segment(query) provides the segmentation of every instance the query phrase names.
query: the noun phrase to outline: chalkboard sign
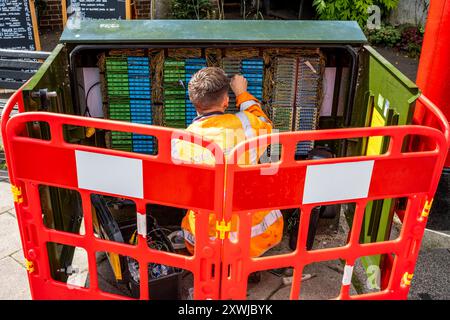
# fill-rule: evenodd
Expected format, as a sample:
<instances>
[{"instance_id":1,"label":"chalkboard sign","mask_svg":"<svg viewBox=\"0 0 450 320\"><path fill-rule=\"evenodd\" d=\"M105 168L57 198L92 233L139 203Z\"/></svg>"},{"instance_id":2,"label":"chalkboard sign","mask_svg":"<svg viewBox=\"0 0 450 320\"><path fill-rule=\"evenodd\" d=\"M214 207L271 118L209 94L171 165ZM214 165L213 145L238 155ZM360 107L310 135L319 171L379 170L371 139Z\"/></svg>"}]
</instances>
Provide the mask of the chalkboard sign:
<instances>
[{"instance_id":1,"label":"chalkboard sign","mask_svg":"<svg viewBox=\"0 0 450 320\"><path fill-rule=\"evenodd\" d=\"M64 25L68 19L77 9L81 11L82 19L129 19L131 14L130 3L132 2L129 0L62 0L63 8Z\"/></svg>"},{"instance_id":2,"label":"chalkboard sign","mask_svg":"<svg viewBox=\"0 0 450 320\"><path fill-rule=\"evenodd\" d=\"M30 51L40 50L39 35L37 29L37 22L35 14L34 1L24 0L0 0L0 48L5 49L11 49L32 50Z\"/></svg>"}]
</instances>

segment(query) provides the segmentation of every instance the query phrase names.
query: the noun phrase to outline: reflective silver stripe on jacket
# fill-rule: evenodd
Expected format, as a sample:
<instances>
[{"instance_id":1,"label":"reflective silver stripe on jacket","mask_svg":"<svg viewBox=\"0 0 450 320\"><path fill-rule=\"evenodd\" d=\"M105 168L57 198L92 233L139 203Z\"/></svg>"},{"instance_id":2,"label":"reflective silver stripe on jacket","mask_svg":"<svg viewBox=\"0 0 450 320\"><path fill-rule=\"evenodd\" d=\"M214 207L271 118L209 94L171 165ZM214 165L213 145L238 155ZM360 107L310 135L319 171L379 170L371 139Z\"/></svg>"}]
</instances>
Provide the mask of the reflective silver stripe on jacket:
<instances>
[{"instance_id":1,"label":"reflective silver stripe on jacket","mask_svg":"<svg viewBox=\"0 0 450 320\"><path fill-rule=\"evenodd\" d=\"M244 130L245 135L247 140L255 137L256 136L254 130L251 126L249 119L246 113L244 112L239 112L235 114L239 119ZM257 164L257 152L256 148L252 148L249 150L250 154L250 163L253 164Z\"/></svg>"},{"instance_id":2,"label":"reflective silver stripe on jacket","mask_svg":"<svg viewBox=\"0 0 450 320\"><path fill-rule=\"evenodd\" d=\"M259 105L260 105L257 101L253 100L249 100L247 101L246 101L242 103L241 103L240 107L240 111L243 111L247 109L256 104Z\"/></svg>"},{"instance_id":3,"label":"reflective silver stripe on jacket","mask_svg":"<svg viewBox=\"0 0 450 320\"><path fill-rule=\"evenodd\" d=\"M180 140L175 139L171 139L171 158L177 160L181 160L178 148L178 141Z\"/></svg>"},{"instance_id":4,"label":"reflective silver stripe on jacket","mask_svg":"<svg viewBox=\"0 0 450 320\"><path fill-rule=\"evenodd\" d=\"M262 116L257 117L262 121L266 123L268 123L268 122L267 118L266 118Z\"/></svg>"},{"instance_id":5,"label":"reflective silver stripe on jacket","mask_svg":"<svg viewBox=\"0 0 450 320\"><path fill-rule=\"evenodd\" d=\"M273 210L264 216L263 220L259 224L252 226L251 237L252 238L256 237L262 234L278 220L282 217L281 210ZM195 245L195 236L189 231L183 228L183 235L186 241L191 245ZM237 232L229 232L229 239L234 242L237 238ZM211 241L215 239L215 237L210 237Z\"/></svg>"},{"instance_id":6,"label":"reflective silver stripe on jacket","mask_svg":"<svg viewBox=\"0 0 450 320\"><path fill-rule=\"evenodd\" d=\"M185 229L182 229L184 239L191 245L194 246L195 244L195 237L192 233ZM210 240L214 240L217 238L215 237L210 237Z\"/></svg>"},{"instance_id":7,"label":"reflective silver stripe on jacket","mask_svg":"<svg viewBox=\"0 0 450 320\"><path fill-rule=\"evenodd\" d=\"M279 210L272 210L272 211L268 213L260 223L252 227L251 236L252 238L258 236L262 234L280 218L282 217L281 211Z\"/></svg>"}]
</instances>

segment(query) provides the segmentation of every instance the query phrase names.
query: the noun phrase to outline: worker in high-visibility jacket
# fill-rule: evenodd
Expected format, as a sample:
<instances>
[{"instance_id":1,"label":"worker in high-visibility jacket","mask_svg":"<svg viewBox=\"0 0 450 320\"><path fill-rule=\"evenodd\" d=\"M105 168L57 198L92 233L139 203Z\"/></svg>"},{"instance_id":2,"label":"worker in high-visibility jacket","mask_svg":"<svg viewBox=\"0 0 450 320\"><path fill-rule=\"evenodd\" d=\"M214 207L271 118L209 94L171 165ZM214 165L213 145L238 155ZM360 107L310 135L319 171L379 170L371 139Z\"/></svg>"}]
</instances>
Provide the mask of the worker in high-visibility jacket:
<instances>
[{"instance_id":1,"label":"worker in high-visibility jacket","mask_svg":"<svg viewBox=\"0 0 450 320\"><path fill-rule=\"evenodd\" d=\"M239 143L247 139L264 134L269 134L272 129L272 123L262 109L259 101L247 91L247 81L242 75L235 75L230 82L222 69L213 67L207 67L194 74L188 85L190 98L196 109L198 116L186 130L198 134L220 146L226 155ZM283 217L279 210L256 212L252 214L252 225L250 247L250 255L255 258L281 242L283 231ZM212 164L215 160L210 151L198 145L188 142L179 140L173 143L172 154L173 158L196 163L207 163ZM187 249L192 253L195 245L195 212L190 209L182 221L182 228ZM256 164L265 149L254 148L243 155L238 159L238 163L245 164ZM234 114L225 114L229 101L228 93L230 86L236 97L236 103L240 111ZM209 219L210 228L209 237L216 237L216 227L215 214L211 213ZM236 237L238 221L238 215L232 215L230 238Z\"/></svg>"}]
</instances>

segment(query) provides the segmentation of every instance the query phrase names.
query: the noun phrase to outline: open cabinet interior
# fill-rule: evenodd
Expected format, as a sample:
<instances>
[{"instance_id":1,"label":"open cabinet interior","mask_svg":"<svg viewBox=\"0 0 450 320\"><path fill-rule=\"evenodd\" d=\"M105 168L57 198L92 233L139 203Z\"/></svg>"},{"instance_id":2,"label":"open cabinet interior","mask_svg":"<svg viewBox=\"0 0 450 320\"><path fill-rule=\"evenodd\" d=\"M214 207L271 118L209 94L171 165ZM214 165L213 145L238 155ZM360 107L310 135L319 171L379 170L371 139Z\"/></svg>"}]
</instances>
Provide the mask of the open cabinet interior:
<instances>
[{"instance_id":1,"label":"open cabinet interior","mask_svg":"<svg viewBox=\"0 0 450 320\"><path fill-rule=\"evenodd\" d=\"M275 129L281 132L339 128L348 125L355 86L357 56L354 48L342 46L252 46L226 46L168 47L154 48L147 46L104 46L85 45L74 47L70 54L72 93L79 115L175 128L186 129L198 115L188 95L188 84L193 75L202 68L211 66L223 68L229 78L236 74L243 74L248 81L248 91L260 101L264 110L271 120ZM115 149L152 155L157 153L157 141L151 137L115 132L104 132L98 130L93 134L85 137L84 142ZM296 155L297 159L305 159L315 145L326 145L334 155L344 153L342 143L305 141L298 144ZM230 91L230 102L226 113L238 113L235 95Z\"/></svg>"},{"instance_id":2,"label":"open cabinet interior","mask_svg":"<svg viewBox=\"0 0 450 320\"><path fill-rule=\"evenodd\" d=\"M194 105L189 99L188 84L193 75L202 68L211 66L223 68L229 78L236 74L242 74L248 81L248 91L260 101L263 109L272 121L274 129L283 132L328 129L345 127L349 124L356 84L357 48L339 45L313 46L224 45L187 47L183 46L135 45L82 45L70 47L67 57L72 100L74 113L82 116L181 129L187 128L197 116ZM93 194L92 198L94 231L98 238L135 245L138 220L136 206L130 199ZM148 244L150 248L184 255L192 255L196 248L188 251L182 224L182 220L189 208L177 208L153 204L148 204L145 214L147 220ZM154 137L125 132L117 132L84 127L70 128L65 129L65 140L70 143L87 145L149 155L158 155L158 140ZM102 251L97 257L99 286L103 291L139 298L139 264L132 258ZM149 265L149 280L153 289L153 298L190 298L192 294L192 274L188 271L162 265ZM297 160L341 156L346 153L346 141L303 141L298 143L295 156ZM296 249L296 244L299 214L294 210L282 210L286 223L282 243L264 255L275 255L291 252ZM49 258L56 267L66 258L66 263L77 263L77 248L61 247L66 255L58 254L58 248L49 246ZM319 209L312 220L308 237L308 248L312 250L321 243L315 238L319 226L319 211L327 211ZM77 224L53 225L56 229L76 233L83 228L82 214L77 214ZM67 210L47 210L46 220L53 222L59 216L70 218ZM328 218L339 224L340 206L327 208ZM230 102L226 113L239 112L234 94L229 91ZM60 275L55 268L54 278L60 281L72 281L70 275ZM67 192L56 188L46 188L46 193L63 194L68 200ZM79 285L87 285L90 279L86 276L85 282ZM271 146L270 153L280 152ZM79 204L74 212L81 211Z\"/></svg>"}]
</instances>

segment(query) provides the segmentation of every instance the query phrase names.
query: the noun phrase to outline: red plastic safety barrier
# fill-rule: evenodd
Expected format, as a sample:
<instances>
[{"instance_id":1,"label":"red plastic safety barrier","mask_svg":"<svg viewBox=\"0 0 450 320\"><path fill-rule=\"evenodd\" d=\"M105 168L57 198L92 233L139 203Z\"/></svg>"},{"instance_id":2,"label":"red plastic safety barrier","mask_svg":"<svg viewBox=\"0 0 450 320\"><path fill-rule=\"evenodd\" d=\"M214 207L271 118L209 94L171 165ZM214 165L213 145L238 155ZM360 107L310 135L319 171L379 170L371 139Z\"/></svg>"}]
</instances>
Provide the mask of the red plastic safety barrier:
<instances>
[{"instance_id":1,"label":"red plastic safety barrier","mask_svg":"<svg viewBox=\"0 0 450 320\"><path fill-rule=\"evenodd\" d=\"M432 101L439 106L444 115L450 119L450 107L449 103L450 83L450 52L450 0L430 1L427 19L416 82L421 91ZM436 127L438 122L432 113L427 112L427 108L418 103L415 109L413 123L427 126ZM450 167L450 158L447 154L446 167ZM419 141L419 143L426 144L426 141Z\"/></svg>"},{"instance_id":2,"label":"red plastic safety barrier","mask_svg":"<svg viewBox=\"0 0 450 320\"><path fill-rule=\"evenodd\" d=\"M218 148L183 131L105 120L40 112L22 113L9 119L11 108L17 104L23 109L22 92L18 91L7 104L2 117L2 133L11 181L15 189L16 207L23 247L28 266L32 296L36 299L92 299L125 298L101 291L98 286L96 252L111 252L136 259L142 267L152 262L190 270L194 275L194 299L246 299L247 277L254 271L293 266L294 273L290 299L298 299L301 288L301 275L305 266L314 262L338 259L346 260L346 265L339 299L406 299L432 199L440 177L449 143L449 125L441 112L423 96L418 99L437 117L442 130L420 126L402 126L378 128L362 128L286 133L260 137L242 143L235 148L224 166L224 156ZM194 256L189 257L149 249L144 236L140 235L136 246L102 240L94 237L90 197L91 193L97 193L128 198L136 203L138 212L144 212L148 203L195 209L198 214L196 220L196 246ZM301 209L300 227L297 248L294 252L273 257L251 258L249 254L251 222L251 213L258 210L297 208ZM356 202L356 211L348 244L343 247L311 251L306 251L306 240L311 210L318 205ZM44 226L38 188L41 184L75 190L81 195L86 230L83 236L49 229ZM158 155L152 156L66 143L63 136L63 125L80 126L150 135L158 138ZM364 156L305 161L294 161L294 155L298 141L345 139L385 135L391 139L388 152L379 156ZM401 197L408 198L401 235L397 240L360 245L359 237L366 204L371 200ZM88 255L90 288L73 287L52 279L46 248L46 242L55 242L85 249ZM395 254L383 281L387 286L380 292L351 297L349 290L352 268L357 258L379 254ZM171 140L175 132L182 139L192 141L213 150L217 165L173 164L171 157ZM89 179L89 172L83 164L98 165L98 158L125 162L138 171L138 179L125 181L116 189L111 189L107 179L102 181L102 167L98 166L100 182L94 185ZM282 144L282 156L279 163L239 166L235 158L256 144L260 148L272 144ZM435 143L436 148L429 151L403 152L404 140L411 135L424 136ZM51 140L47 141L27 137L25 124L36 121L49 123ZM140 268L140 299L150 299L147 268ZM216 212L218 236L215 240L208 237L208 214ZM239 234L231 240L227 238L232 214L239 214ZM260 169L275 165L276 170L262 175ZM135 181L139 186L132 188ZM326 172L328 179L323 179Z\"/></svg>"},{"instance_id":3,"label":"red plastic safety barrier","mask_svg":"<svg viewBox=\"0 0 450 320\"><path fill-rule=\"evenodd\" d=\"M136 203L138 214L146 212L147 203L195 209L197 213L196 230L208 230L208 217L210 212L221 212L223 205L224 166L223 155L218 147L213 150L217 165L213 166L201 165L174 165L171 159L171 141L174 130L127 123L41 112L21 113L8 119L13 106L17 104L22 108L22 92L18 91L9 101L2 116L2 132L11 182L15 189L16 208L24 254L28 265L31 291L33 299L105 299L112 298L123 299L124 297L103 292L98 288L96 252L110 252L133 258L138 261L140 266L146 266L150 263L163 264L192 271L194 278L194 299L218 299L220 278L211 272L220 268L221 241L210 239L207 233L196 233L196 253L191 257L149 249L144 235L140 235L136 246L99 239L94 236L90 195L94 193L128 198ZM47 229L43 223L38 186L45 185L77 190L81 196L85 225L85 236ZM66 143L63 136L63 125L88 127L149 135L158 138L158 155L152 156ZM89 288L79 288L52 280L46 246L47 241L82 248L87 252L89 267L90 283ZM126 185L135 181L121 181L116 192L108 189L107 181L99 181L95 190L85 189L78 184L89 185L89 176L85 182L80 178L87 174L85 166L98 164L97 157L101 157L99 171L103 161L116 161L129 166L121 169L138 168L138 183L142 183L141 187L127 189ZM47 141L26 137L25 124L36 121L49 123L52 140ZM148 288L148 268L140 267L140 299L151 298L152 287ZM180 130L176 135L187 141L193 140L195 136ZM119 193L125 184L125 194Z\"/></svg>"},{"instance_id":4,"label":"red plastic safety barrier","mask_svg":"<svg viewBox=\"0 0 450 320\"><path fill-rule=\"evenodd\" d=\"M304 267L312 263L340 259L346 261L339 299L406 299L432 201L444 163L449 140L449 127L441 111L422 95L419 100L434 114L443 131L432 128L411 125L379 128L363 128L287 133L252 139L238 145L230 155L226 171L226 191L224 221L230 221L233 214L239 214L239 227L237 240L224 240L221 295L221 299L245 299L247 292L247 278L252 272L287 267L294 268L290 299L298 299L301 291L301 280ZM249 254L251 231L251 212L286 208L301 208L300 227L296 250L291 253L269 257L251 258ZM305 249L311 210L318 206L338 203L356 203L356 209L348 244L342 247L309 251ZM348 139L371 136L390 137L390 145L387 153L377 156L363 156L317 160L296 161L294 157L298 141ZM371 200L406 197L408 201L403 222L403 229L399 238L393 241L364 244L358 243L366 204ZM381 281L388 286L381 292L352 296L349 291L355 259L379 254L394 254L395 258L387 273ZM262 148L272 144L281 144L282 155L279 162L254 166L239 166L236 161L239 155L255 146ZM412 135L423 136L434 142L436 149L424 152L402 152L405 138ZM276 174L262 174L261 170L272 171L275 166Z\"/></svg>"}]
</instances>

